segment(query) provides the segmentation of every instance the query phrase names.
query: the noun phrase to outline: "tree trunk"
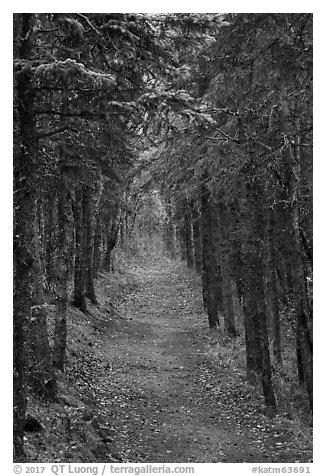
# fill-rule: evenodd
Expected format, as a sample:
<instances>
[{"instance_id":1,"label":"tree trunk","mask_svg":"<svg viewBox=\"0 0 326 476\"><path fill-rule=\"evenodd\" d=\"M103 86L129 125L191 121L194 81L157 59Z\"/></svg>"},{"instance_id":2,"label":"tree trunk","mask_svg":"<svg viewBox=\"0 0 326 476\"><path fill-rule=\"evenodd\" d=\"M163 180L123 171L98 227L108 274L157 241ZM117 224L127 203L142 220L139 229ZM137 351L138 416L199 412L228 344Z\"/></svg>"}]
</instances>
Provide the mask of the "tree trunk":
<instances>
[{"instance_id":1,"label":"tree trunk","mask_svg":"<svg viewBox=\"0 0 326 476\"><path fill-rule=\"evenodd\" d=\"M299 384L304 384L305 379L304 376L304 371L302 357L301 352L301 348L298 329L297 327L296 336L296 348L297 366L298 378Z\"/></svg>"},{"instance_id":2,"label":"tree trunk","mask_svg":"<svg viewBox=\"0 0 326 476\"><path fill-rule=\"evenodd\" d=\"M50 400L55 399L57 390L56 380L52 363L52 357L49 343L47 325L47 307L44 300L43 289L43 282L42 277L38 243L39 231L36 216L30 218L32 221L34 217L34 258L32 270L33 287L32 302L32 312L27 331L27 374L28 386L32 392Z\"/></svg>"},{"instance_id":3,"label":"tree trunk","mask_svg":"<svg viewBox=\"0 0 326 476\"><path fill-rule=\"evenodd\" d=\"M209 190L203 183L201 190L201 206L202 228L202 280L204 304L207 311L209 324L210 328L214 328L219 325L218 309L220 304L218 301L221 297L218 293L218 277L217 260L215 240L213 225L213 219L212 215Z\"/></svg>"},{"instance_id":4,"label":"tree trunk","mask_svg":"<svg viewBox=\"0 0 326 476\"><path fill-rule=\"evenodd\" d=\"M194 254L195 268L197 273L201 275L202 271L202 240L201 221L200 212L197 207L197 203L193 203L191 210L192 215L193 231Z\"/></svg>"},{"instance_id":5,"label":"tree trunk","mask_svg":"<svg viewBox=\"0 0 326 476\"><path fill-rule=\"evenodd\" d=\"M193 234L191 216L191 211L189 205L188 200L185 200L184 205L184 231L186 250L187 261L187 265L190 269L194 268L194 255Z\"/></svg>"},{"instance_id":6,"label":"tree trunk","mask_svg":"<svg viewBox=\"0 0 326 476\"><path fill-rule=\"evenodd\" d=\"M96 221L94 238L94 242L93 265L93 275L95 280L98 276L98 272L102 267L102 260L103 238L103 216L101 212L97 213Z\"/></svg>"},{"instance_id":7,"label":"tree trunk","mask_svg":"<svg viewBox=\"0 0 326 476\"><path fill-rule=\"evenodd\" d=\"M262 364L261 349L260 332L258 323L260 318L259 310L257 304L255 293L257 292L256 285L256 278L252 275L256 272L253 267L253 263L250 263L250 272L246 278L246 284L243 288L244 294L244 323L245 333L246 355L246 359L247 379L250 384L255 385L259 376L261 375L261 362ZM246 261L246 256L243 257ZM248 267L249 267L249 263L247 262Z\"/></svg>"},{"instance_id":8,"label":"tree trunk","mask_svg":"<svg viewBox=\"0 0 326 476\"><path fill-rule=\"evenodd\" d=\"M85 258L85 254L84 249L85 245L84 240L85 235L83 231L84 224L83 215L83 188L78 188L75 193L75 197L73 209L75 228L75 238L76 242L75 247L75 262L74 285L74 297L73 302L75 306L85 313L87 312L87 308L85 294L85 279L86 275Z\"/></svg>"},{"instance_id":9,"label":"tree trunk","mask_svg":"<svg viewBox=\"0 0 326 476\"><path fill-rule=\"evenodd\" d=\"M55 246L55 231L56 217L55 215L57 207L57 196L51 192L46 199L46 209L44 237L45 237L45 261L46 277L47 283L51 284L55 275L55 260L54 256Z\"/></svg>"},{"instance_id":10,"label":"tree trunk","mask_svg":"<svg viewBox=\"0 0 326 476\"><path fill-rule=\"evenodd\" d=\"M302 245L300 233L299 199L301 151L299 131L301 127L300 122L300 117L298 116L296 128L296 138L294 146L288 138L290 128L289 117L289 99L285 89L282 85L279 89L279 100L280 104L279 115L281 129L286 140L287 147L284 148L284 164L287 183L289 210L289 224L290 228L289 241L290 258L292 275L293 298L296 317L297 333L297 341L299 348L303 374L307 392L308 399L311 410L313 409L313 357L312 338L310 326L310 317L308 300L304 269Z\"/></svg>"},{"instance_id":11,"label":"tree trunk","mask_svg":"<svg viewBox=\"0 0 326 476\"><path fill-rule=\"evenodd\" d=\"M110 272L113 271L112 266L112 252L117 244L119 235L119 231L121 223L120 218L120 209L117 205L117 207L111 211L106 228L106 247L104 261L105 265L105 269Z\"/></svg>"},{"instance_id":12,"label":"tree trunk","mask_svg":"<svg viewBox=\"0 0 326 476\"><path fill-rule=\"evenodd\" d=\"M31 86L31 76L26 72L20 72L15 83L15 89L18 112L19 144L15 146L14 155L15 200L14 207L15 218L14 239L14 301L13 324L13 429L15 461L22 461L24 457L23 441L26 407L27 403L26 382L26 339L27 325L31 318L33 279L32 269L34 257L30 245L34 240L34 230L29 221L35 212L35 199L32 195L27 178L31 172L32 162L29 158L34 156L35 151L30 148L34 144L35 122L33 114L33 96L26 93ZM18 48L17 56L23 59L29 59L32 51L32 40L31 33L35 17L31 14L14 14L14 32L17 42L21 42Z\"/></svg>"},{"instance_id":13,"label":"tree trunk","mask_svg":"<svg viewBox=\"0 0 326 476\"><path fill-rule=\"evenodd\" d=\"M294 249L295 260L293 263L295 270L294 277L294 296L295 310L297 321L297 340L299 347L301 359L302 369L306 386L309 403L311 410L313 409L313 354L312 340L309 327L309 314L307 302L305 298L306 289L304 279L301 251L299 247L299 241ZM299 232L298 227L295 226L298 223L294 217L294 223L295 238L299 239Z\"/></svg>"},{"instance_id":14,"label":"tree trunk","mask_svg":"<svg viewBox=\"0 0 326 476\"><path fill-rule=\"evenodd\" d=\"M27 66L16 73L15 80L15 99L17 107L17 118L16 123L18 140L14 145L15 212L14 245L14 257L15 269L14 284L13 349L13 388L14 392L13 399L14 410L13 420L15 461L24 459L23 441L27 395L27 381L32 390L44 397L53 398L56 392L56 382L53 370L46 326L46 316L43 295L43 285L40 272L39 239L39 233L37 221L37 205L39 174L39 163L37 138L34 109L34 97L31 71ZM14 21L15 46L18 57L26 62L33 57L35 14L15 14Z\"/></svg>"},{"instance_id":15,"label":"tree trunk","mask_svg":"<svg viewBox=\"0 0 326 476\"><path fill-rule=\"evenodd\" d=\"M233 303L233 292L229 260L228 250L231 246L228 246L227 225L225 204L220 200L217 207L219 218L218 228L219 242L219 251L221 267L222 286L223 294L223 304L225 323L225 329L227 334L231 337L235 337L238 335L235 323L235 313Z\"/></svg>"},{"instance_id":16,"label":"tree trunk","mask_svg":"<svg viewBox=\"0 0 326 476\"><path fill-rule=\"evenodd\" d=\"M262 286L261 304L262 308L261 316L259 320L260 330L260 336L262 351L262 384L265 401L266 406L274 410L276 409L277 405L273 386L272 377L272 370L270 358L270 354L268 332L266 317L266 307L265 300L263 292L264 290Z\"/></svg>"},{"instance_id":17,"label":"tree trunk","mask_svg":"<svg viewBox=\"0 0 326 476\"><path fill-rule=\"evenodd\" d=\"M39 254L41 266L42 281L43 290L44 292L48 284L46 269L46 244L47 240L46 231L46 216L48 208L45 200L44 193L41 192L38 198L37 203L37 225L39 233Z\"/></svg>"},{"instance_id":18,"label":"tree trunk","mask_svg":"<svg viewBox=\"0 0 326 476\"><path fill-rule=\"evenodd\" d=\"M271 304L273 320L272 323L272 348L274 357L276 362L280 365L282 365L282 353L281 330L281 325L280 312L278 292L277 283L277 279L276 270L274 266L271 270Z\"/></svg>"},{"instance_id":19,"label":"tree trunk","mask_svg":"<svg viewBox=\"0 0 326 476\"><path fill-rule=\"evenodd\" d=\"M272 382L272 376L269 349L268 332L266 318L266 312L262 271L262 264L260 256L261 252L258 239L256 242L252 242L245 257L246 263L250 271L246 277L246 283L244 287L245 295L245 304L244 306L246 343L247 373L248 380L251 384L255 384L258 375L261 377L266 406L276 408L276 402Z\"/></svg>"},{"instance_id":20,"label":"tree trunk","mask_svg":"<svg viewBox=\"0 0 326 476\"><path fill-rule=\"evenodd\" d=\"M186 260L187 258L187 250L186 243L185 230L183 221L184 220L179 218L179 220L177 226L177 234L179 245L180 256L182 260Z\"/></svg>"},{"instance_id":21,"label":"tree trunk","mask_svg":"<svg viewBox=\"0 0 326 476\"><path fill-rule=\"evenodd\" d=\"M86 297L90 299L93 304L97 304L97 300L95 291L94 280L93 262L94 254L94 235L95 229L96 213L94 199L93 194L90 189L85 187L83 195L83 214L84 230L85 238L84 236L85 244L85 266L86 270L85 283L85 293Z\"/></svg>"},{"instance_id":22,"label":"tree trunk","mask_svg":"<svg viewBox=\"0 0 326 476\"><path fill-rule=\"evenodd\" d=\"M71 242L72 241L71 230L72 225L71 220L70 194L67 189L65 183L59 185L58 214L58 229L57 252L56 275L56 317L55 322L54 353L54 366L63 373L64 369L66 350L67 330L68 285L70 276L72 249Z\"/></svg>"},{"instance_id":23,"label":"tree trunk","mask_svg":"<svg viewBox=\"0 0 326 476\"><path fill-rule=\"evenodd\" d=\"M245 320L246 342L247 364L247 373L250 381L254 382L256 372L260 374L266 404L273 412L276 408L276 401L272 381L272 373L270 357L268 331L266 317L266 306L264 290L264 266L263 255L264 251L263 242L265 234L265 215L261 205L263 193L258 184L258 181L251 163L248 166L246 189L246 216L249 217L247 221L247 242L245 246L245 257L244 261L248 267L248 271L244 288L245 292Z\"/></svg>"},{"instance_id":24,"label":"tree trunk","mask_svg":"<svg viewBox=\"0 0 326 476\"><path fill-rule=\"evenodd\" d=\"M291 303L293 302L293 296L294 288L292 272L291 253L291 245L288 244L288 249L287 258L285 262L286 272L286 287L288 296ZM291 230L289 230L289 233L291 233Z\"/></svg>"},{"instance_id":25,"label":"tree trunk","mask_svg":"<svg viewBox=\"0 0 326 476\"><path fill-rule=\"evenodd\" d=\"M175 239L176 241L175 232L175 226L172 220L172 217L168 217L168 219L165 226L164 238L166 250L168 255L171 259L176 259L176 246Z\"/></svg>"},{"instance_id":26,"label":"tree trunk","mask_svg":"<svg viewBox=\"0 0 326 476\"><path fill-rule=\"evenodd\" d=\"M244 274L243 251L243 247L238 240L234 238L230 240L230 248L229 253L230 262L229 260L230 266L230 270L232 278L235 284L236 290L237 291L239 304L243 314L244 289Z\"/></svg>"},{"instance_id":27,"label":"tree trunk","mask_svg":"<svg viewBox=\"0 0 326 476\"><path fill-rule=\"evenodd\" d=\"M20 461L24 454L23 449L23 443L25 416L27 402L26 385L26 342L27 326L31 318L33 279L32 267L34 258L30 244L34 239L33 228L31 227L30 220L34 210L34 201L30 194L26 188L23 171L16 175L17 182L16 183L17 192L15 196L15 207L16 211L15 215L14 246L14 262L15 266L14 283L13 339L13 425L14 439L15 461ZM21 152L23 160L25 154L23 147ZM19 188L23 185L23 190L19 192ZM24 163L29 163L26 159Z\"/></svg>"},{"instance_id":28,"label":"tree trunk","mask_svg":"<svg viewBox=\"0 0 326 476\"><path fill-rule=\"evenodd\" d=\"M265 292L267 304L270 311L270 327L272 334L272 348L275 361L280 365L282 364L281 339L281 329L280 314L279 301L276 270L277 266L276 239L275 232L277 224L274 218L274 211L270 208L267 214L267 221L265 241L266 243L266 253L265 251L266 261L265 271L266 281Z\"/></svg>"}]
</instances>

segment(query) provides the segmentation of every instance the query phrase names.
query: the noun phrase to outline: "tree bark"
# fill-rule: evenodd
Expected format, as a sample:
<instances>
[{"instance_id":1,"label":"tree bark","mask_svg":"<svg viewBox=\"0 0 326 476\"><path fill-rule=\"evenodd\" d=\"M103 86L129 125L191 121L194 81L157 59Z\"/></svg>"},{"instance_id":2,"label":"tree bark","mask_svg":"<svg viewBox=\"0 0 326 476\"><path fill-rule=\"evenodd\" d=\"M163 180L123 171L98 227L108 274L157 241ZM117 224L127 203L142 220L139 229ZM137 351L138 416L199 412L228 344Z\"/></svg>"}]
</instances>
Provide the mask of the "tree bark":
<instances>
[{"instance_id":1,"label":"tree bark","mask_svg":"<svg viewBox=\"0 0 326 476\"><path fill-rule=\"evenodd\" d=\"M74 297L73 302L75 306L85 313L87 312L87 307L85 293L85 279L86 275L85 256L85 240L84 242L85 235L83 231L84 224L83 213L83 190L81 187L75 190L75 198L73 208L75 228L75 238L76 242L75 247L75 261L74 284Z\"/></svg>"},{"instance_id":2,"label":"tree bark","mask_svg":"<svg viewBox=\"0 0 326 476\"><path fill-rule=\"evenodd\" d=\"M112 266L112 252L118 242L119 234L121 223L120 217L121 211L119 204L116 205L110 209L108 214L106 218L105 229L105 246L104 265L106 270L110 272L113 271Z\"/></svg>"},{"instance_id":3,"label":"tree bark","mask_svg":"<svg viewBox=\"0 0 326 476\"><path fill-rule=\"evenodd\" d=\"M228 250L230 247L228 244L228 240L227 225L225 204L220 200L218 201L217 208L219 219L218 227L219 243L219 251L221 267L222 286L223 294L223 303L225 327L227 335L231 337L235 337L238 335L235 322L235 313L233 303L233 292L229 260Z\"/></svg>"},{"instance_id":4,"label":"tree bark","mask_svg":"<svg viewBox=\"0 0 326 476\"><path fill-rule=\"evenodd\" d=\"M31 391L36 392L45 398L54 398L56 393L56 381L52 366L51 356L46 325L46 310L44 301L39 250L39 232L37 220L37 206L39 170L39 159L34 107L33 78L31 70L27 66L16 73L15 82L14 98L17 106L17 118L16 123L18 140L15 144L14 153L15 202L14 253L15 274L14 279L13 354L13 366L14 370L13 383L14 394L13 399L14 411L13 420L15 461L24 459L23 441L27 395L27 383ZM33 58L35 14L15 14L14 19L15 49L19 58L28 61Z\"/></svg>"},{"instance_id":5,"label":"tree bark","mask_svg":"<svg viewBox=\"0 0 326 476\"><path fill-rule=\"evenodd\" d=\"M179 245L179 249L181 260L186 260L187 258L187 252L186 241L184 225L183 221L184 220L179 218L176 229Z\"/></svg>"},{"instance_id":6,"label":"tree bark","mask_svg":"<svg viewBox=\"0 0 326 476\"><path fill-rule=\"evenodd\" d=\"M246 259L246 255L243 256L246 261L249 268L250 265L250 272L246 278L246 283L243 288L244 296L244 307L243 305L244 315L245 341L246 347L246 359L247 379L250 384L254 385L261 374L262 369L261 366L262 361L261 350L260 332L258 322L259 324L260 315L255 296L257 292L256 283L257 278L253 275L256 270L252 262L248 263Z\"/></svg>"},{"instance_id":7,"label":"tree bark","mask_svg":"<svg viewBox=\"0 0 326 476\"><path fill-rule=\"evenodd\" d=\"M194 267L194 253L193 236L192 223L190 207L187 199L184 202L184 232L186 249L187 263L188 268L193 269Z\"/></svg>"},{"instance_id":8,"label":"tree bark","mask_svg":"<svg viewBox=\"0 0 326 476\"><path fill-rule=\"evenodd\" d=\"M15 201L14 206L15 219L14 238L14 301L13 324L13 428L15 461L22 461L24 456L23 442L26 406L27 406L26 377L26 343L27 325L31 318L33 279L32 269L34 258L30 245L34 240L34 230L29 221L35 212L35 200L30 189L30 184L27 180L33 163L30 159L34 157L35 150L31 150L31 144L34 144L35 122L33 114L34 99L32 95L28 95L27 92L31 85L31 76L27 71L19 73L15 83L15 98L17 103L18 113L19 145L15 146L14 155ZM34 16L30 14L14 14L14 33L19 46L17 46L17 56L26 60L30 59L32 51L32 40L31 33L34 23Z\"/></svg>"},{"instance_id":9,"label":"tree bark","mask_svg":"<svg viewBox=\"0 0 326 476\"><path fill-rule=\"evenodd\" d=\"M222 298L218 291L218 280L217 257L212 213L210 199L210 193L206 186L203 184L201 188L201 206L202 228L202 281L204 305L208 315L209 327L214 328L219 325L218 311L221 303L217 301Z\"/></svg>"},{"instance_id":10,"label":"tree bark","mask_svg":"<svg viewBox=\"0 0 326 476\"><path fill-rule=\"evenodd\" d=\"M102 267L103 245L103 215L100 210L96 217L96 221L94 237L94 242L93 265L93 274L95 280L98 276L98 272Z\"/></svg>"},{"instance_id":11,"label":"tree bark","mask_svg":"<svg viewBox=\"0 0 326 476\"><path fill-rule=\"evenodd\" d=\"M55 243L56 239L55 235L55 231L57 202L57 196L51 192L46 199L45 206L47 207L45 213L45 235L44 233L45 241L45 266L47 283L51 283L55 275L55 257L54 259Z\"/></svg>"},{"instance_id":12,"label":"tree bark","mask_svg":"<svg viewBox=\"0 0 326 476\"><path fill-rule=\"evenodd\" d=\"M85 235L84 239L85 245L85 270L86 274L85 279L85 293L86 297L90 299L93 304L97 304L97 300L95 291L94 278L93 261L94 263L94 239L96 216L96 211L95 202L93 194L90 189L85 187L83 194L83 201L84 233Z\"/></svg>"},{"instance_id":13,"label":"tree bark","mask_svg":"<svg viewBox=\"0 0 326 476\"><path fill-rule=\"evenodd\" d=\"M193 232L194 254L195 268L197 273L201 276L202 270L202 238L201 221L200 212L196 203L193 203L191 208L193 228Z\"/></svg>"},{"instance_id":14,"label":"tree bark","mask_svg":"<svg viewBox=\"0 0 326 476\"><path fill-rule=\"evenodd\" d=\"M276 270L277 268L277 263L276 242L275 231L277 224L274 218L274 211L270 208L267 214L266 239L266 283L265 290L267 305L270 311L270 326L272 334L272 348L275 361L280 365L282 364L281 337L281 327L280 312Z\"/></svg>"},{"instance_id":15,"label":"tree bark","mask_svg":"<svg viewBox=\"0 0 326 476\"><path fill-rule=\"evenodd\" d=\"M300 233L300 220L299 203L301 149L299 132L300 130L300 118L297 118L295 144L292 145L288 137L290 129L289 114L289 98L283 85L279 89L279 100L280 104L279 113L280 126L285 139L286 146L283 151L285 172L288 195L289 211L289 224L290 228L289 241L290 259L292 275L293 297L296 318L297 334L297 340L304 379L307 391L308 400L311 410L313 409L313 353L310 316L306 284L304 268L302 245Z\"/></svg>"},{"instance_id":16,"label":"tree bark","mask_svg":"<svg viewBox=\"0 0 326 476\"><path fill-rule=\"evenodd\" d=\"M71 230L72 226L71 219L71 199L70 194L64 182L59 184L58 213L58 228L57 251L56 276L56 313L55 326L54 347L53 351L54 357L54 366L59 370L63 372L64 370L66 350L67 330L68 287L71 267L72 245L72 236Z\"/></svg>"},{"instance_id":17,"label":"tree bark","mask_svg":"<svg viewBox=\"0 0 326 476\"><path fill-rule=\"evenodd\" d=\"M263 244L265 233L265 215L261 204L263 194L254 171L253 165L251 162L248 166L246 189L246 216L251 217L247 222L247 240L246 240L244 261L248 267L248 271L244 287L245 295L245 321L246 343L247 365L247 374L250 382L254 383L257 372L260 376L266 405L273 411L276 409L276 400L273 387L272 378L272 371L270 357L268 332L266 316L266 306L264 290L264 272L263 257L264 249Z\"/></svg>"},{"instance_id":18,"label":"tree bark","mask_svg":"<svg viewBox=\"0 0 326 476\"><path fill-rule=\"evenodd\" d=\"M298 380L300 385L304 384L305 378L303 363L302 358L300 341L299 336L298 328L297 327L296 334L296 350L297 364Z\"/></svg>"},{"instance_id":19,"label":"tree bark","mask_svg":"<svg viewBox=\"0 0 326 476\"><path fill-rule=\"evenodd\" d=\"M27 376L28 386L31 391L46 399L51 400L56 398L57 388L56 379L52 362L52 357L49 343L47 325L47 307L44 300L42 272L38 243L39 232L37 220L36 216L29 218L34 221L34 258L32 270L33 287L32 292L32 313L28 324L26 340L27 346Z\"/></svg>"},{"instance_id":20,"label":"tree bark","mask_svg":"<svg viewBox=\"0 0 326 476\"><path fill-rule=\"evenodd\" d=\"M246 349L247 367L247 375L248 381L254 385L259 375L262 383L266 406L276 408L276 401L272 383L272 375L269 348L268 332L266 318L266 311L263 282L262 267L259 250L259 241L252 243L245 256L247 265L250 270L246 276L244 312L245 318Z\"/></svg>"}]
</instances>

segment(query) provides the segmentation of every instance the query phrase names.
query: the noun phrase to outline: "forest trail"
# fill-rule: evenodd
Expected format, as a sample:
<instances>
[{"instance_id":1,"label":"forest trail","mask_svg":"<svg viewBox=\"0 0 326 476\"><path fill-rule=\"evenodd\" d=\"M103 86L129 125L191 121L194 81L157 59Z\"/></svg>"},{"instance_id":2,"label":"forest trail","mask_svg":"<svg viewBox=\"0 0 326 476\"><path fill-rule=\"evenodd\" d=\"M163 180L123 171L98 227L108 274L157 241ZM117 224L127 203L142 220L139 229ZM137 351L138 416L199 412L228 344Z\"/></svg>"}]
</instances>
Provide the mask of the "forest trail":
<instances>
[{"instance_id":1,"label":"forest trail","mask_svg":"<svg viewBox=\"0 0 326 476\"><path fill-rule=\"evenodd\" d=\"M107 13L14 13L13 18L13 261L13 344L13 445L15 462L62 462L234 461L311 462L313 389L313 19L312 13L144 13ZM223 307L231 336L234 318L240 335L231 340L222 330L207 328ZM246 360L249 373L254 368L263 373L253 387L246 382ZM266 399L280 413L272 418L265 413L262 385ZM203 269L204 281L185 264ZM166 256L184 257L184 262L169 261ZM202 292L207 305L207 314L202 307ZM241 300L246 303L244 312L238 307Z\"/></svg>"},{"instance_id":2,"label":"forest trail","mask_svg":"<svg viewBox=\"0 0 326 476\"><path fill-rule=\"evenodd\" d=\"M210 332L203 312L199 287L196 283L196 277L179 264L169 261L153 263L150 267L132 269L133 286L119 310L119 317L103 325L106 336L102 335L96 351L102 359L101 368L97 368L94 377L98 383L97 398L103 409L102 421L107 429L105 437L111 446L110 454L119 461L140 462L292 462L309 462L309 454L299 452L287 430L264 415L264 404L243 385L243 379L240 375L230 375L230 370L222 361L220 366L214 333Z\"/></svg>"}]
</instances>

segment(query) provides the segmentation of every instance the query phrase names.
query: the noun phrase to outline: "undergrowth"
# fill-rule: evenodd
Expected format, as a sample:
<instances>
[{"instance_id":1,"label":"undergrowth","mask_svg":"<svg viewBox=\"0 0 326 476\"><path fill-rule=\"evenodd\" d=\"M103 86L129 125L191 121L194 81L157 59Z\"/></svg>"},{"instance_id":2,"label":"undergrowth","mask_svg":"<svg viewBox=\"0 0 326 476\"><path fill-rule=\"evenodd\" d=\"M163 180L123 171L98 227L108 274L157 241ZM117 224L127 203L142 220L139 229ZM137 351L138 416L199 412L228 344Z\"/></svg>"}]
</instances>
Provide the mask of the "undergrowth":
<instances>
[{"instance_id":1,"label":"undergrowth","mask_svg":"<svg viewBox=\"0 0 326 476\"><path fill-rule=\"evenodd\" d=\"M293 436L295 440L301 441L303 446L312 445L312 418L307 401L306 392L303 386L298 384L295 359L292 358L292 354L295 349L291 348L291 342L289 342L283 354L283 365L279 366L273 365L273 382L274 390L277 402L277 413L273 418L273 425L277 428L286 426ZM230 338L221 330L210 331L208 356L218 363L218 368L224 368L229 376L230 380L241 382L241 386L258 400L262 398L262 390L260 386L251 386L246 381L246 368L245 341L243 329L239 337L234 338Z\"/></svg>"},{"instance_id":2,"label":"undergrowth","mask_svg":"<svg viewBox=\"0 0 326 476\"><path fill-rule=\"evenodd\" d=\"M69 305L68 321L67 365L65 373L57 373L59 393L57 401L47 403L30 394L28 402L28 412L44 424L44 431L40 434L26 433L25 444L28 462L96 462L104 461L120 462L120 457L115 450L114 441L106 436L103 428L107 428L108 422L101 419L98 403L91 396L89 379L96 366L109 365L109 362L102 362L95 348L111 324L120 325L119 305L130 292L137 287L132 270L141 267L146 268L149 262L165 259L160 252L142 253L138 250L124 251L118 248L114 255L114 273L100 273L96 283L99 303L95 306L88 302L89 314L85 314ZM291 432L294 439L304 446L309 446L312 440L311 417L306 401L305 389L298 385L296 372L295 345L289 326L283 326L283 367L278 366L273 362L273 383L278 405L278 412L273 422L276 429L286 426ZM206 334L207 358L212 362L212 368L221 370L225 379L229 380L230 388L240 386L244 391L258 402L262 402L262 392L260 386L252 387L246 381L246 361L244 331L241 323L242 317L238 316L237 323L240 334L237 338L230 338L221 330L210 331ZM188 285L192 287L193 305L202 310L202 298L200 288L200 277L191 271L185 269L188 277ZM53 344L53 330L55 307L50 301L48 317L50 343Z\"/></svg>"}]
</instances>

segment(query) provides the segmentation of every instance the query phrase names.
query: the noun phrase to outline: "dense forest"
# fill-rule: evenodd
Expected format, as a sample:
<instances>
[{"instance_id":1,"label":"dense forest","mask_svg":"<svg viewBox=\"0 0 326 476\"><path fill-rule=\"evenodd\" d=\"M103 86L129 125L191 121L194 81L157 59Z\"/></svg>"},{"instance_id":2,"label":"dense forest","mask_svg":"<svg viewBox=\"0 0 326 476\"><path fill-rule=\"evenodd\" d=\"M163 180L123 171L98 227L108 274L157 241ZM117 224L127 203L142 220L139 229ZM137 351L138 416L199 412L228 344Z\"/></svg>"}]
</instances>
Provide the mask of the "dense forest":
<instances>
[{"instance_id":1,"label":"dense forest","mask_svg":"<svg viewBox=\"0 0 326 476\"><path fill-rule=\"evenodd\" d=\"M14 460L25 461L24 441L29 422L28 401L35 398L50 405L60 400L60 378L66 371L70 308L75 308L86 316L100 303L98 285L101 276L115 274L117 255L139 262L155 255L170 262L182 262L200 284L207 331L222 334L227 346L242 341L247 384L260 389L270 419L279 413L287 396L279 390L280 381L288 383L308 422L313 406L312 309L313 262L312 257L312 15L307 13L271 14L228 14L26 13L13 16L14 88L14 374ZM53 336L49 335L49 308L54 315Z\"/></svg>"}]
</instances>

